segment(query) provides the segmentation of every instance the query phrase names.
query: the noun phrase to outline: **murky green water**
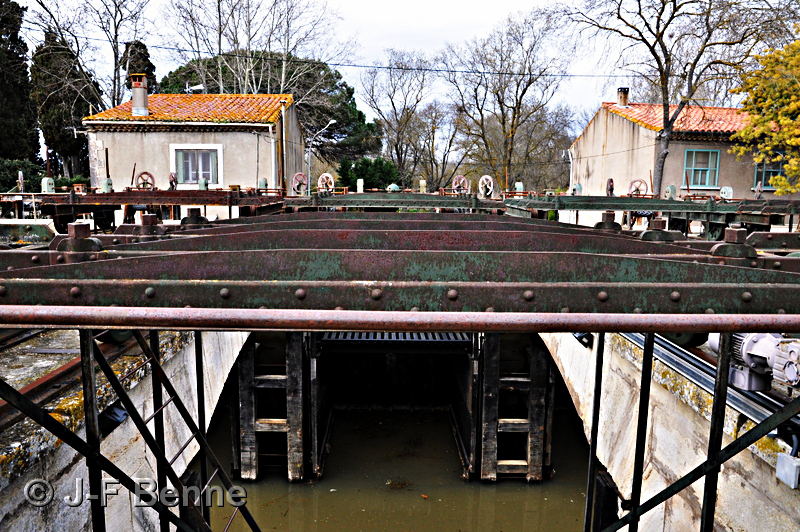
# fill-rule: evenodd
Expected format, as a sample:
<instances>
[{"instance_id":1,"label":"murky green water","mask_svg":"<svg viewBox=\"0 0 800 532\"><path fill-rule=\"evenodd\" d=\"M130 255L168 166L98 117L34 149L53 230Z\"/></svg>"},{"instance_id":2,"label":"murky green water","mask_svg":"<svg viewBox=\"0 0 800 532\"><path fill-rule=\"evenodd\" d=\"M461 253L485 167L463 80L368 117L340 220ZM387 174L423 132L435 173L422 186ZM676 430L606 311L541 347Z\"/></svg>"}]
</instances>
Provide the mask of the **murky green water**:
<instances>
[{"instance_id":1,"label":"murky green water","mask_svg":"<svg viewBox=\"0 0 800 532\"><path fill-rule=\"evenodd\" d=\"M460 463L446 411L411 412L385 411L338 411L333 426L331 449L322 480L310 483L290 484L285 479L285 472L269 472L258 482L238 482L247 489L249 506L263 530L318 531L524 531L549 530L567 531L582 529L587 447L573 410L557 409L553 444L555 477L543 483L529 485L519 480L506 480L493 484L460 480ZM214 448L225 464L229 463L229 428L216 420L212 428ZM215 530L224 528L231 509L223 508L212 511L212 523ZM248 530L240 515L230 530Z\"/></svg>"}]
</instances>

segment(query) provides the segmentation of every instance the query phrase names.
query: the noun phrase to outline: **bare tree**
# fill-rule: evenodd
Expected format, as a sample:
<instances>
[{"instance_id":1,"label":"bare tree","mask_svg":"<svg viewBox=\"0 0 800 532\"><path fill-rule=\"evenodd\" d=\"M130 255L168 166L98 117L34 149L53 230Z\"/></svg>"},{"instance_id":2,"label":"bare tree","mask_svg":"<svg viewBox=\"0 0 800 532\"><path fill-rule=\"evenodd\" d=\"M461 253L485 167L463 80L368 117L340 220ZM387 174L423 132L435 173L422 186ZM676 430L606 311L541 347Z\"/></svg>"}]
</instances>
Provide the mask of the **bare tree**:
<instances>
[{"instance_id":1,"label":"bare tree","mask_svg":"<svg viewBox=\"0 0 800 532\"><path fill-rule=\"evenodd\" d=\"M469 157L472 163L491 170L500 184L507 188L509 179L521 177L524 168L515 164L518 136L522 129L546 107L555 93L565 66L564 53L551 45L557 39L551 15L548 11L534 11L526 16L511 16L487 37L470 41L464 45L447 47L442 59L446 79L454 96L454 103L463 118L463 130L466 136L475 142Z\"/></svg>"},{"instance_id":2,"label":"bare tree","mask_svg":"<svg viewBox=\"0 0 800 532\"><path fill-rule=\"evenodd\" d=\"M417 116L417 129L418 141L415 146L418 152L419 167L421 175L426 179L429 189L433 190L447 186L458 172L469 150L469 140L462 138L460 124L463 118L453 105L435 101L424 106Z\"/></svg>"},{"instance_id":3,"label":"bare tree","mask_svg":"<svg viewBox=\"0 0 800 532\"><path fill-rule=\"evenodd\" d=\"M323 2L311 0L302 4L288 0L174 0L170 7L170 11L175 33L182 42L179 58L190 63L207 91L223 93L295 93L297 104L302 103L302 99L314 97L317 91L308 90L309 76L318 75L317 83L320 87L331 80L325 78L329 73L320 67L320 63L336 62L347 57L352 47L352 42L338 40L330 30L336 17ZM294 91L301 84L307 89L300 92Z\"/></svg>"},{"instance_id":4,"label":"bare tree","mask_svg":"<svg viewBox=\"0 0 800 532\"><path fill-rule=\"evenodd\" d=\"M84 8L88 11L90 20L101 30L108 44L108 50L112 71L105 81L106 87L106 95L112 107L121 104L125 89L122 58L126 42L136 40L143 20L143 14L150 0L90 0L84 3Z\"/></svg>"},{"instance_id":5,"label":"bare tree","mask_svg":"<svg viewBox=\"0 0 800 532\"><path fill-rule=\"evenodd\" d=\"M378 117L384 132L386 154L396 166L404 185L408 185L416 171L420 161L420 152L417 148L420 124L419 119L419 112L428 97L433 76L430 71L431 63L419 53L389 49L386 63L366 71L361 80L364 92L362 98Z\"/></svg>"},{"instance_id":6,"label":"bare tree","mask_svg":"<svg viewBox=\"0 0 800 532\"><path fill-rule=\"evenodd\" d=\"M653 181L654 193L659 194L670 143L676 121L686 105L694 102L702 104L709 94L706 89L714 90L711 84L730 78L763 46L785 31L783 6L778 4L791 3L792 0L775 0L772 5L762 0L585 0L581 8L569 11L570 17L593 35L613 38L621 46L620 65L644 79L647 86L656 89L663 109L663 127L659 134L659 151L654 170Z\"/></svg>"}]
</instances>

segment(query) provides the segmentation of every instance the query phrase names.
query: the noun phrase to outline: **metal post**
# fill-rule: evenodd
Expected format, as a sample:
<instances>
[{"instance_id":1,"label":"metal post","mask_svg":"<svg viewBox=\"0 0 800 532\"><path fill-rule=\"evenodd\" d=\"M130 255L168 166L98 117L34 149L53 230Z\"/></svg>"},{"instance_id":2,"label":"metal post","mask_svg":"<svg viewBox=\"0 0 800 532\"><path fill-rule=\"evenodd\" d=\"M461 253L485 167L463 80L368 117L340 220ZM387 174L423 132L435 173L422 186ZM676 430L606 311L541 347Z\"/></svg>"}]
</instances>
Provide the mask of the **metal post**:
<instances>
[{"instance_id":1,"label":"metal post","mask_svg":"<svg viewBox=\"0 0 800 532\"><path fill-rule=\"evenodd\" d=\"M730 364L731 333L720 333L719 351L712 409L708 447L707 461L717 461L721 450L727 398ZM705 478L700 531L705 532L713 532L715 510L717 495L718 475L720 471L719 466L709 472Z\"/></svg>"},{"instance_id":2,"label":"metal post","mask_svg":"<svg viewBox=\"0 0 800 532\"><path fill-rule=\"evenodd\" d=\"M91 330L80 330L81 370L81 378L83 390L86 440L91 452L86 458L86 462L89 478L89 495L91 510L92 527L95 532L105 531L105 520L104 507L102 499L102 471L99 465L100 449L100 433L98 419L98 410L96 392L95 365L93 361L94 338Z\"/></svg>"},{"instance_id":3,"label":"metal post","mask_svg":"<svg viewBox=\"0 0 800 532\"><path fill-rule=\"evenodd\" d=\"M592 521L594 506L594 496L596 480L597 461L596 457L602 386L602 375L604 352L605 333L599 333L597 341L597 351L595 363L593 400L592 413L592 421L590 433L590 449L584 520L584 531L589 532L592 527Z\"/></svg>"},{"instance_id":4,"label":"metal post","mask_svg":"<svg viewBox=\"0 0 800 532\"><path fill-rule=\"evenodd\" d=\"M654 347L654 333L646 333L644 342L642 368L636 437L631 495L631 512L636 511L640 503L643 474L645 449L649 408L649 403ZM629 531L634 532L638 531L638 515L630 523Z\"/></svg>"},{"instance_id":5,"label":"metal post","mask_svg":"<svg viewBox=\"0 0 800 532\"><path fill-rule=\"evenodd\" d=\"M151 362L151 375L153 406L153 411L157 413L154 418L154 437L159 449L163 455L166 453L165 444L165 434L163 410L163 394L161 380L157 372L152 370L154 362ZM160 345L158 331L152 329L149 333L149 339L150 347L155 361L160 357ZM160 490L167 486L167 479L166 472L161 461L157 461L156 469L158 490ZM159 527L162 532L169 532L169 522L162 517L159 521Z\"/></svg>"},{"instance_id":6,"label":"metal post","mask_svg":"<svg viewBox=\"0 0 800 532\"><path fill-rule=\"evenodd\" d=\"M196 382L197 394L197 413L199 433L205 438L206 432L205 407L203 350L202 335L201 331L194 331L195 347ZM205 486L208 479L207 463L206 454L204 449L201 445L198 454L200 465L200 485ZM200 496L198 502L201 508L202 514L205 521L210 524L210 509L204 504L204 497Z\"/></svg>"}]
</instances>

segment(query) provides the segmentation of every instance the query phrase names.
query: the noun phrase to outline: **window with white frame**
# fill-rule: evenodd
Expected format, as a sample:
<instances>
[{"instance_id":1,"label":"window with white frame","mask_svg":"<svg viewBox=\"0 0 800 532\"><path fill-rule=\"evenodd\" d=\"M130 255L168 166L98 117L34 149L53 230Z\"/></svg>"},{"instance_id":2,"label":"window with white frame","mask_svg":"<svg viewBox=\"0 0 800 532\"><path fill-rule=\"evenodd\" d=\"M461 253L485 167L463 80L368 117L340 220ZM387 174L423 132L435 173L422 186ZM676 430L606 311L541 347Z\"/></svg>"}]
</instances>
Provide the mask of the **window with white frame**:
<instances>
[{"instance_id":1,"label":"window with white frame","mask_svg":"<svg viewBox=\"0 0 800 532\"><path fill-rule=\"evenodd\" d=\"M216 184L222 184L222 145L214 144L171 144L170 148L171 156L171 171L175 173L179 185L196 185L202 177L209 185Z\"/></svg>"},{"instance_id":2,"label":"window with white frame","mask_svg":"<svg viewBox=\"0 0 800 532\"><path fill-rule=\"evenodd\" d=\"M689 188L698 187L703 187L716 188L718 185L719 161L720 150L686 150L685 155L684 177L685 181Z\"/></svg>"},{"instance_id":3,"label":"window with white frame","mask_svg":"<svg viewBox=\"0 0 800 532\"><path fill-rule=\"evenodd\" d=\"M762 190L772 190L775 188L770 184L770 180L775 176L782 175L783 171L783 161L775 161L771 162L758 163L755 165L754 176L754 189L758 188L760 182Z\"/></svg>"}]
</instances>

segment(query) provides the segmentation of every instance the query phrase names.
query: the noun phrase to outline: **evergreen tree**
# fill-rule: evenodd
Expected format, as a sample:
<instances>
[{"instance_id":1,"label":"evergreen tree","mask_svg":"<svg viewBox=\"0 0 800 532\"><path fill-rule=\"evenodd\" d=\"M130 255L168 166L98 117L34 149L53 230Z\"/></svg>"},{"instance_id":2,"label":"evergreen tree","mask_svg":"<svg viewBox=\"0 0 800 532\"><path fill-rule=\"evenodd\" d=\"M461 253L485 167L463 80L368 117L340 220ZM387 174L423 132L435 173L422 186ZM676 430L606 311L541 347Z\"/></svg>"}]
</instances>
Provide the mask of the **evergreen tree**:
<instances>
[{"instance_id":1,"label":"evergreen tree","mask_svg":"<svg viewBox=\"0 0 800 532\"><path fill-rule=\"evenodd\" d=\"M357 107L354 96L354 89L345 82L339 72L322 62L316 62L315 68L309 69L306 60L289 61L286 68L290 70L286 77L294 81L291 86L281 88L279 76L281 68L269 68L269 65L280 65L282 55L269 52L257 52L253 71L263 73L264 78L259 87L258 93L288 92L292 94L298 110L298 119L305 135L309 137L324 128L330 119L336 119L335 123L316 138L315 155L329 163L336 163L345 158L353 160L380 152L382 132L378 124L366 121L365 115ZM183 93L187 86L203 85L205 93L215 93L220 91L218 80L202 74L218 67L216 57L190 61L162 78L159 90L164 93ZM239 92L241 88L233 72L223 64L222 71L223 85L227 91Z\"/></svg>"},{"instance_id":2,"label":"evergreen tree","mask_svg":"<svg viewBox=\"0 0 800 532\"><path fill-rule=\"evenodd\" d=\"M39 146L35 108L31 100L31 82L29 78L26 57L28 50L27 46L19 34L20 29L26 9L11 0L0 0L0 97L3 103L0 107L0 158L7 159L38 161Z\"/></svg>"},{"instance_id":3,"label":"evergreen tree","mask_svg":"<svg viewBox=\"0 0 800 532\"><path fill-rule=\"evenodd\" d=\"M121 65L126 73L126 87L131 90L130 74L147 74L148 93L155 93L158 86L155 74L156 66L151 62L149 52L146 45L142 42L138 40L126 43L124 52L121 61Z\"/></svg>"},{"instance_id":4,"label":"evergreen tree","mask_svg":"<svg viewBox=\"0 0 800 532\"><path fill-rule=\"evenodd\" d=\"M394 163L390 161L379 157L374 159L364 157L354 162L346 158L342 160L337 172L340 176L340 180L338 186L348 187L355 192L357 185L357 179L364 179L364 189L384 189L390 184L398 182L399 176L398 170Z\"/></svg>"},{"instance_id":5,"label":"evergreen tree","mask_svg":"<svg viewBox=\"0 0 800 532\"><path fill-rule=\"evenodd\" d=\"M100 90L96 82L76 68L78 59L67 43L62 40L53 32L47 30L43 43L38 46L32 58L31 77L33 88L32 96L38 108L40 125L47 147L56 153L67 176L88 175L88 143L85 135L76 133L76 129L81 127L82 118L102 108L102 104L98 97Z\"/></svg>"}]
</instances>

